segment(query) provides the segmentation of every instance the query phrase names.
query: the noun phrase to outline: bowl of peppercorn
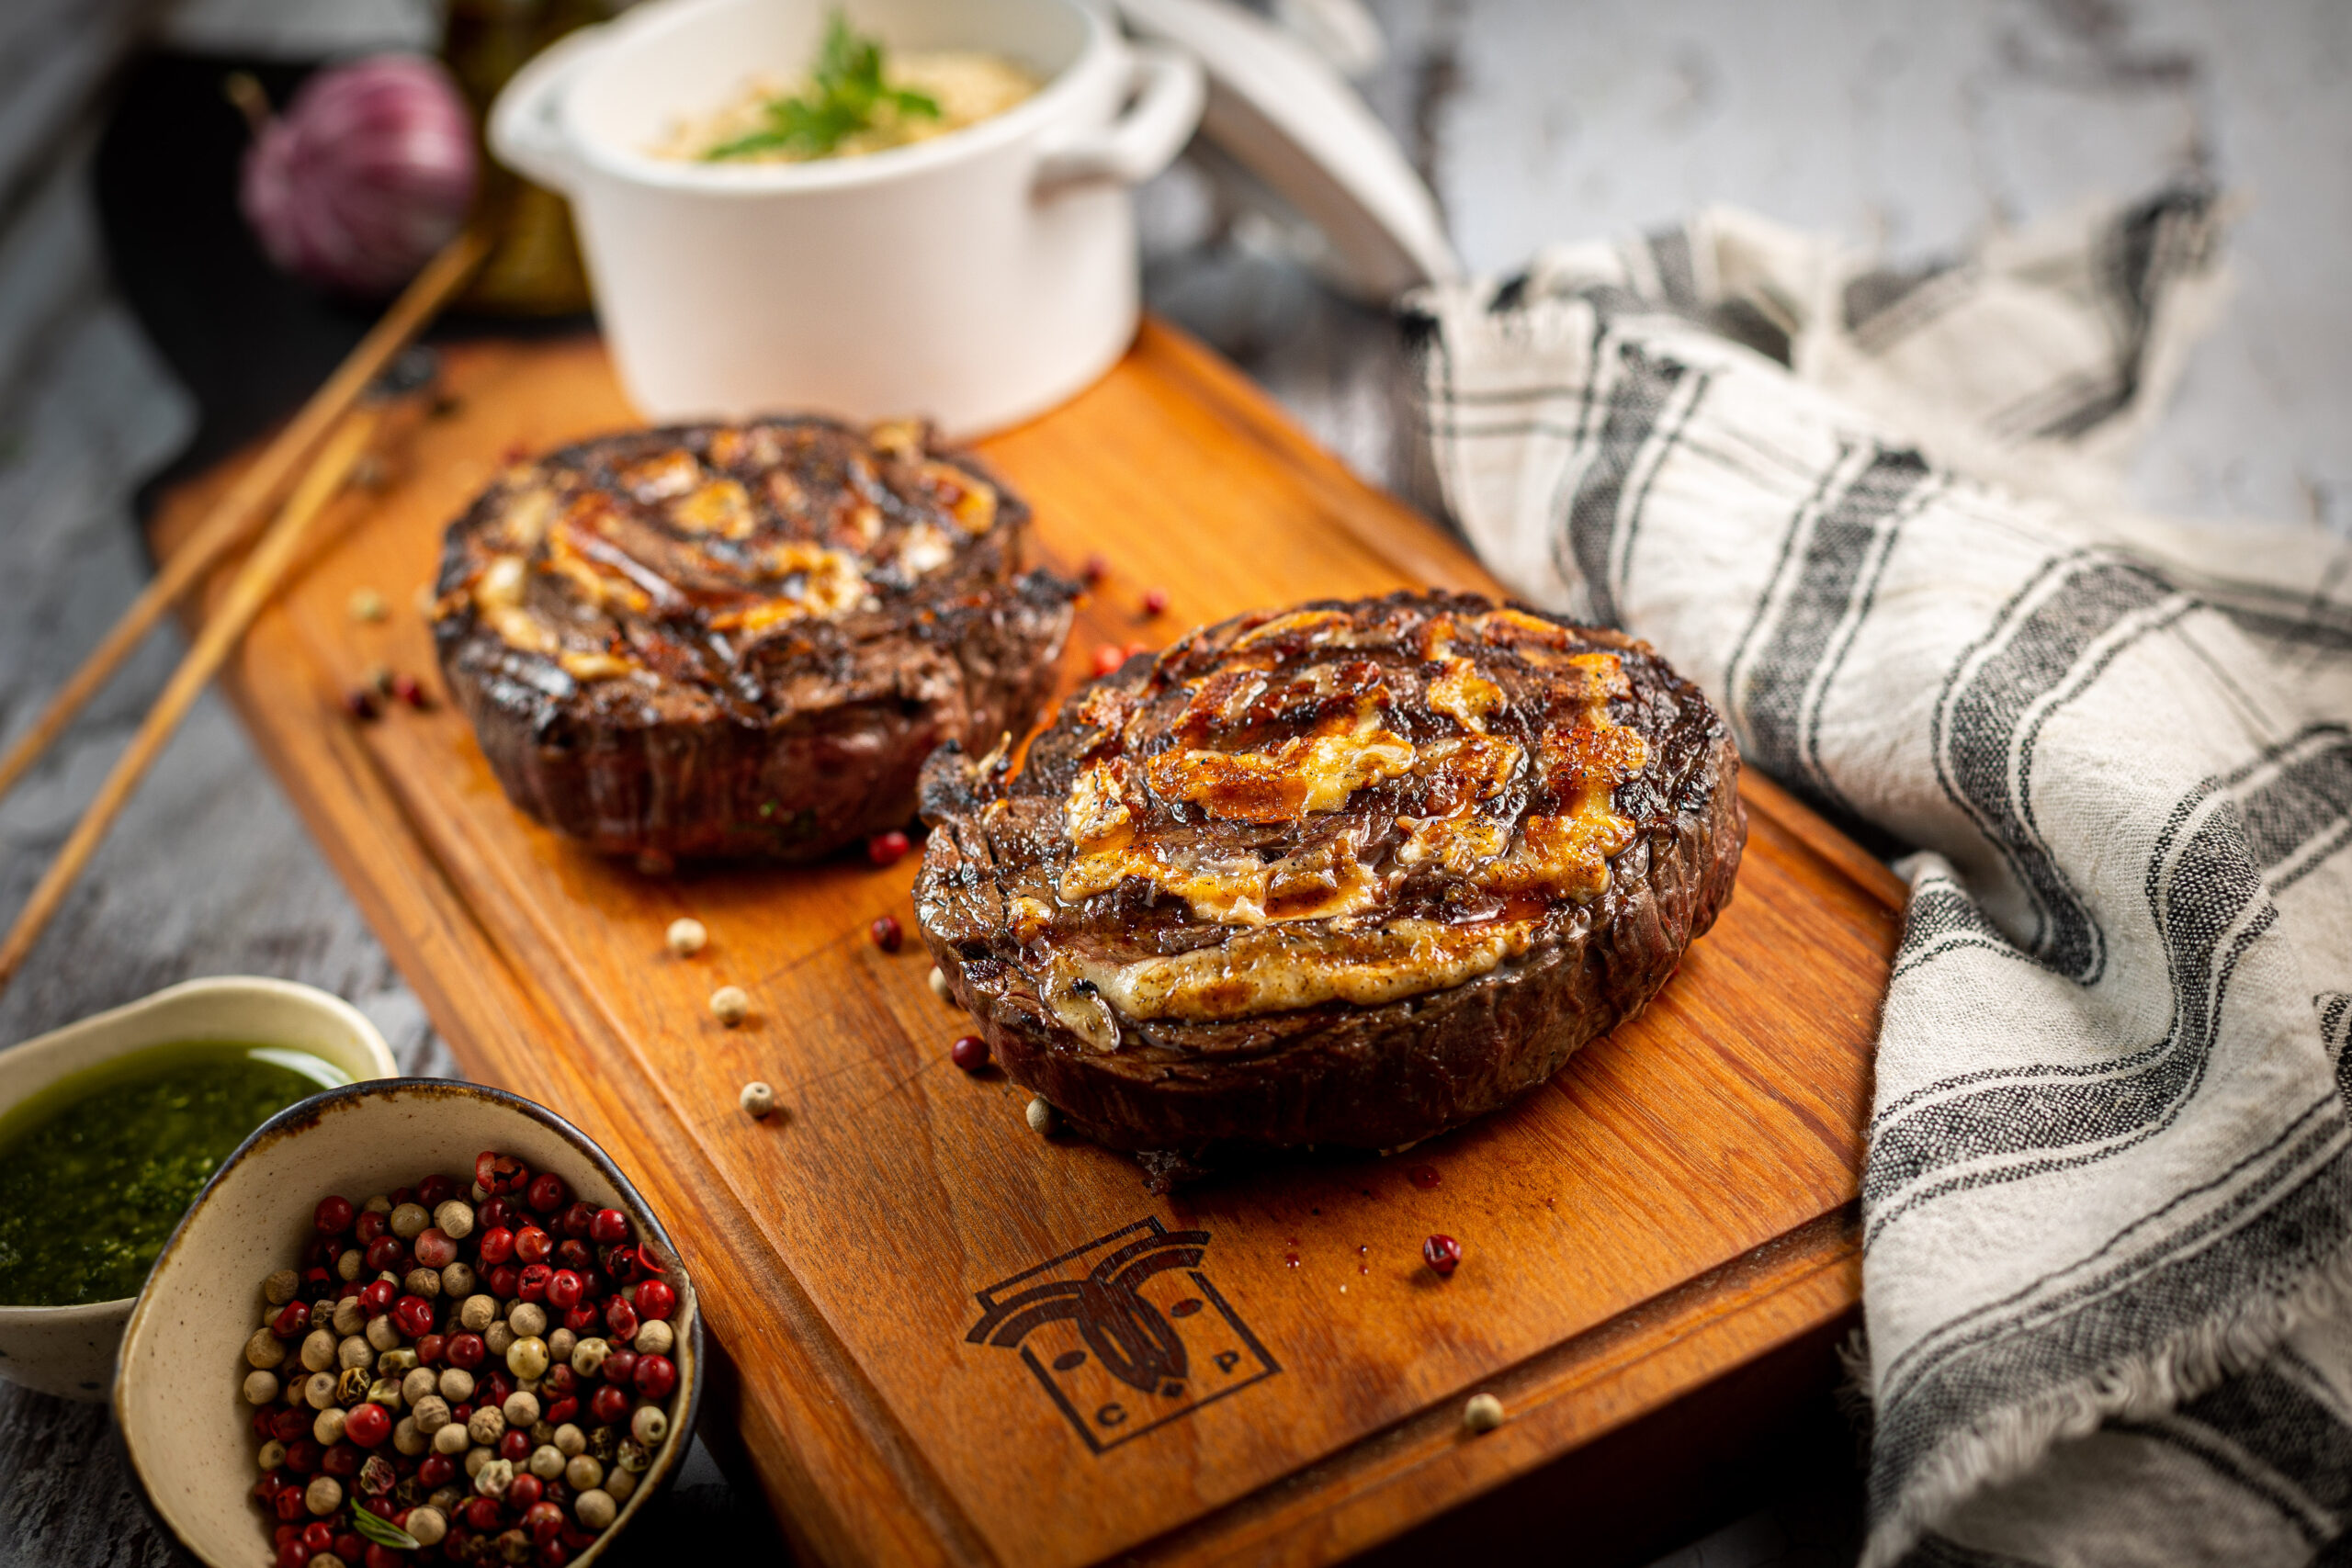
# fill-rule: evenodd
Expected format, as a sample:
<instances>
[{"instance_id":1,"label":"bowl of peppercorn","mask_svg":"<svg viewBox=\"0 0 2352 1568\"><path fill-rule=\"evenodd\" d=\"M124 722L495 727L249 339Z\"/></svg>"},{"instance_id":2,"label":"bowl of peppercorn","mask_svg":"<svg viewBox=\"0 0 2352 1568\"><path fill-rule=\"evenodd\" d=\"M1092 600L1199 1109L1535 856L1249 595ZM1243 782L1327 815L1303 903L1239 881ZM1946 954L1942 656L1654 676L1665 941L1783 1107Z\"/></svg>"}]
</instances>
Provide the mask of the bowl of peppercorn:
<instances>
[{"instance_id":1,"label":"bowl of peppercorn","mask_svg":"<svg viewBox=\"0 0 2352 1568\"><path fill-rule=\"evenodd\" d=\"M198 1558L219 1568L379 1568L438 1562L583 1564L594 1562L677 1470L695 1423L704 1363L695 1288L661 1222L616 1166L584 1134L545 1107L496 1089L444 1080L405 1078L333 1089L272 1118L226 1161L162 1250L123 1335L113 1398L129 1458L157 1516Z\"/></svg>"}]
</instances>

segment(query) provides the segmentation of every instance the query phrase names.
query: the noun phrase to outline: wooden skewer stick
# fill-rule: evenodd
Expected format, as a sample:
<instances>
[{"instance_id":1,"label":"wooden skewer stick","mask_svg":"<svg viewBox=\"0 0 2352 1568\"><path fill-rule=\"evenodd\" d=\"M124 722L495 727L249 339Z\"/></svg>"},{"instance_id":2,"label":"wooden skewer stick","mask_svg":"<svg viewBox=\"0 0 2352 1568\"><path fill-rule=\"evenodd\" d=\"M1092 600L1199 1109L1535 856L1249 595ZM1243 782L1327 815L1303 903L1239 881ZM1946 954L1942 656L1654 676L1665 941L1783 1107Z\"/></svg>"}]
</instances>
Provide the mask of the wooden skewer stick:
<instances>
[{"instance_id":1,"label":"wooden skewer stick","mask_svg":"<svg viewBox=\"0 0 2352 1568\"><path fill-rule=\"evenodd\" d=\"M427 265L356 348L162 566L104 638L59 691L28 732L0 761L0 795L6 794L188 588L251 534L298 468L395 356L407 347L470 276L487 252L486 241L469 229L454 240Z\"/></svg>"},{"instance_id":2,"label":"wooden skewer stick","mask_svg":"<svg viewBox=\"0 0 2352 1568\"><path fill-rule=\"evenodd\" d=\"M340 491L382 421L379 412L362 408L332 434L236 577L26 904L0 950L0 989L10 982L150 766L171 738L181 720L286 576L311 525Z\"/></svg>"}]
</instances>

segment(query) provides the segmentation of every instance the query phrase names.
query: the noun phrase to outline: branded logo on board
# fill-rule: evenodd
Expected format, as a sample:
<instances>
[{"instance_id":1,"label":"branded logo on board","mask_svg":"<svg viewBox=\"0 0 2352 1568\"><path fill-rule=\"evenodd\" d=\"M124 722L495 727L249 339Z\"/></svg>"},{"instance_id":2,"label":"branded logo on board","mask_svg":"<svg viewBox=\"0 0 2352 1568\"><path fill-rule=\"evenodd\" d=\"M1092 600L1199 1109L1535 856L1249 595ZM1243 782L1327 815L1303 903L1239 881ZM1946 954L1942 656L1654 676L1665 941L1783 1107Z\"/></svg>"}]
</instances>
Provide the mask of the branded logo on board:
<instances>
[{"instance_id":1,"label":"branded logo on board","mask_svg":"<svg viewBox=\"0 0 2352 1568\"><path fill-rule=\"evenodd\" d=\"M976 1296L984 1312L967 1336L967 1343L1014 1349L1091 1450L1099 1454L1275 1374L1281 1370L1201 1268L1211 1235L1202 1230L1170 1231L1156 1218L1146 1218L981 1291Z\"/></svg>"}]
</instances>

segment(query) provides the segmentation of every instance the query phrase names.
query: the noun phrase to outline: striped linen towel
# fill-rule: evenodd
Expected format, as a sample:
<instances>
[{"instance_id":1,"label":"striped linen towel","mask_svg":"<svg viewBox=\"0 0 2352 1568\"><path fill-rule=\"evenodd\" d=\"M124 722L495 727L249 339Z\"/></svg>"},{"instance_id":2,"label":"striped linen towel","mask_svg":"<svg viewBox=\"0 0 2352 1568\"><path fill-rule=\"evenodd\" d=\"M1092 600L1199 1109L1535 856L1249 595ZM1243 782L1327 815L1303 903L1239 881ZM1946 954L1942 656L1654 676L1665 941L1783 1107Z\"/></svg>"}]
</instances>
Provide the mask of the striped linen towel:
<instances>
[{"instance_id":1,"label":"striped linen towel","mask_svg":"<svg viewBox=\"0 0 2352 1568\"><path fill-rule=\"evenodd\" d=\"M1962 261L1907 272L1867 269L1830 243L1724 210L1639 241L1547 250L1523 276L1417 295L1406 311L1432 468L1451 513L1492 569L1530 602L1623 627L1655 643L1729 714L1748 762L1906 847L1912 900L1882 1019L1861 1201L1866 1355L1856 1367L1871 1408L1866 1563L2352 1563L2352 547L2313 530L2188 528L2134 514L2118 500L2117 474L2223 288L2211 197L2178 190L1990 244Z\"/></svg>"}]
</instances>

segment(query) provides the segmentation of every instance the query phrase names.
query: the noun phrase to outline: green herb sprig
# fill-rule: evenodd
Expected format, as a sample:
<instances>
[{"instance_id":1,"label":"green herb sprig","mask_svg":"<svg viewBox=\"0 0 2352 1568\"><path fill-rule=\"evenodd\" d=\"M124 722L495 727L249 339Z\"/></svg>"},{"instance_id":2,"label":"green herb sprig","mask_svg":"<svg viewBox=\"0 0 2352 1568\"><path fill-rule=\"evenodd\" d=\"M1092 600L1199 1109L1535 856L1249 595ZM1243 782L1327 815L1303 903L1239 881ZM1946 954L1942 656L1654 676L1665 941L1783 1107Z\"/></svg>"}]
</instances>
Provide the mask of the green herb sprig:
<instances>
[{"instance_id":1,"label":"green herb sprig","mask_svg":"<svg viewBox=\"0 0 2352 1568\"><path fill-rule=\"evenodd\" d=\"M423 1544L412 1535L368 1510L366 1506L355 1501L352 1505L355 1529L364 1540L393 1550L411 1551L420 1550Z\"/></svg>"},{"instance_id":2,"label":"green herb sprig","mask_svg":"<svg viewBox=\"0 0 2352 1568\"><path fill-rule=\"evenodd\" d=\"M728 161L777 151L810 158L831 154L850 137L874 128L878 112L888 107L902 118L937 119L942 112L936 101L922 91L887 86L883 74L883 50L879 39L855 34L838 7L830 13L809 93L774 99L763 107L768 125L707 150L701 155L705 161Z\"/></svg>"}]
</instances>

